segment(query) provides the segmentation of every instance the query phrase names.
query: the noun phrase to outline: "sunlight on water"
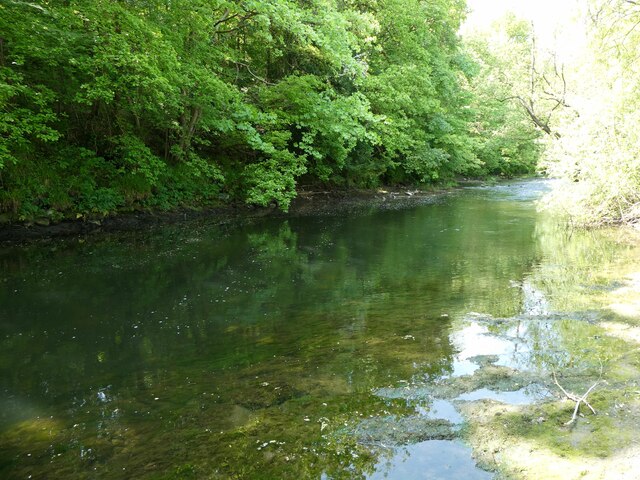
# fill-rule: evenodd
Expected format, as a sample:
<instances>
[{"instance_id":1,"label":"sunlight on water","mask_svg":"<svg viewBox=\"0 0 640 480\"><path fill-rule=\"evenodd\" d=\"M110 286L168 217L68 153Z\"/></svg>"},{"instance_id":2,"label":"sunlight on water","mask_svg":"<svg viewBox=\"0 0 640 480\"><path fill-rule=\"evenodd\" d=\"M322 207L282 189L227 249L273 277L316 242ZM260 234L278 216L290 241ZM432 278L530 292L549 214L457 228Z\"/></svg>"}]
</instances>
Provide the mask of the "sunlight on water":
<instances>
[{"instance_id":1,"label":"sunlight on water","mask_svg":"<svg viewBox=\"0 0 640 480\"><path fill-rule=\"evenodd\" d=\"M471 450L458 442L451 442L434 440L418 443L404 448L395 453L391 458L382 461L376 465L376 473L367 478L373 479L395 479L399 480L412 479L446 480L456 478L474 480L490 479L493 475L475 468L471 459Z\"/></svg>"}]
</instances>

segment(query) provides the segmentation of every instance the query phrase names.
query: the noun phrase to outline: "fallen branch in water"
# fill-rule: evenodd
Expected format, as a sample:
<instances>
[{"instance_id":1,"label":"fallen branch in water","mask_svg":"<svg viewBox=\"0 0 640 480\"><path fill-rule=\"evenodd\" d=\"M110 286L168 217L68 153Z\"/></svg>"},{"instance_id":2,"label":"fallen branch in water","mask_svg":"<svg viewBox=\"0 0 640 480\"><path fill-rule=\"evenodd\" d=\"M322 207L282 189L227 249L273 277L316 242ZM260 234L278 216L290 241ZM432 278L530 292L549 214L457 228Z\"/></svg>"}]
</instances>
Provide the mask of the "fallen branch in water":
<instances>
[{"instance_id":1,"label":"fallen branch in water","mask_svg":"<svg viewBox=\"0 0 640 480\"><path fill-rule=\"evenodd\" d=\"M579 410L580 404L583 403L591 410L594 415L597 414L595 410L587 400L588 396L591 392L600 382L601 378L597 381L581 396L568 392L560 385L557 379L555 372L553 372L553 378L556 385L557 385L567 398L575 402L576 403L572 417L569 421L563 424L567 426L572 424L576 421Z\"/></svg>"}]
</instances>

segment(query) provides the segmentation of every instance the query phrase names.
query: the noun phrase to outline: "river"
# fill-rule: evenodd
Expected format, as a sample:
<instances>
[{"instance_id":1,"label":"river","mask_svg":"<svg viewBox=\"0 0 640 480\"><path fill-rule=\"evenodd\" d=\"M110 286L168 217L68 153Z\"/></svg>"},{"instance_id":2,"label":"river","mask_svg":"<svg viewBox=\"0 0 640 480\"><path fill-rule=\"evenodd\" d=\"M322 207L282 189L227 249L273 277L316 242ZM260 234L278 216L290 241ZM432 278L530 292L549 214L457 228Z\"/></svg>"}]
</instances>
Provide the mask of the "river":
<instances>
[{"instance_id":1,"label":"river","mask_svg":"<svg viewBox=\"0 0 640 480\"><path fill-rule=\"evenodd\" d=\"M495 475L479 467L469 439L464 405L480 401L526 406L558 397L542 372L580 360L562 336L569 322L593 322L602 312L593 306L594 297L621 287L619 270L637 259L638 249L604 234L571 232L535 206L549 182L536 180L457 190L406 205L371 207L330 214L257 219L237 225L215 226L199 220L152 230L7 246L0 250L0 478L181 478L332 479L344 478L431 479L490 479ZM518 373L493 382L488 371Z\"/></svg>"}]
</instances>

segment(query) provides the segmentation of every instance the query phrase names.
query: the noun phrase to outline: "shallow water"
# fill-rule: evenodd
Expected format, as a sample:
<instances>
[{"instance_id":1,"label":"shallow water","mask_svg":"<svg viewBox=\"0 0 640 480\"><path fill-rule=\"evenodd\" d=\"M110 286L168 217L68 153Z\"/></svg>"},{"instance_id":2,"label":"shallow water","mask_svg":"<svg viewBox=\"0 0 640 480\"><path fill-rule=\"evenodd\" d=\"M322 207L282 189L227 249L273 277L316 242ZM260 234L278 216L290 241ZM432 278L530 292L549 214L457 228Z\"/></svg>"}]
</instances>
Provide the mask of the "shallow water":
<instances>
[{"instance_id":1,"label":"shallow water","mask_svg":"<svg viewBox=\"0 0 640 480\"><path fill-rule=\"evenodd\" d=\"M600 281L585 274L594 258L614 265L637 252L606 237L568 234L536 209L534 202L547 187L544 181L533 181L453 192L420 206L352 211L331 215L259 220L245 225L218 227L202 222L171 226L152 232L38 243L25 247L0 250L0 478L208 478L491 478L473 464L470 449L456 439L461 417L450 400L472 393L463 390L442 399L430 386L469 377L481 370L482 356L495 355L488 363L521 370L538 370L562 361L566 353L557 316L561 311L564 321L585 321L584 306L567 301L574 287L597 294ZM425 419L422 429L398 434L385 431L414 417ZM526 396L519 387L507 392L491 390L494 400L519 402ZM381 434L363 440L363 424ZM393 389L393 395L379 395L384 388Z\"/></svg>"},{"instance_id":2,"label":"shallow water","mask_svg":"<svg viewBox=\"0 0 640 480\"><path fill-rule=\"evenodd\" d=\"M382 460L376 464L375 473L368 478L374 479L403 480L415 479L436 480L458 479L479 480L487 480L493 477L490 473L475 468L471 458L471 449L459 443L439 440L433 440L415 444L396 451L392 457Z\"/></svg>"}]
</instances>

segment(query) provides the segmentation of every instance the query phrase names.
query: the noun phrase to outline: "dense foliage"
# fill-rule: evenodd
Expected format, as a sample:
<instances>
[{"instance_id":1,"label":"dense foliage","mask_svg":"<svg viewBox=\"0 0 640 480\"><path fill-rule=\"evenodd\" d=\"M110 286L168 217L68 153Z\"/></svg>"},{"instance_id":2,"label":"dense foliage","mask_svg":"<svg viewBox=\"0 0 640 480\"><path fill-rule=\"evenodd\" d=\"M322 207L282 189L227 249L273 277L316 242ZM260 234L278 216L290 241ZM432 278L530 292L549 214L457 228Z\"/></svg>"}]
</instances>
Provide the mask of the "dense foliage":
<instances>
[{"instance_id":1,"label":"dense foliage","mask_svg":"<svg viewBox=\"0 0 640 480\"><path fill-rule=\"evenodd\" d=\"M530 172L535 166L541 153L541 136L549 132L549 105L539 99L539 90L536 84L537 76L535 34L531 24L510 14L494 23L491 30L470 32L467 36L467 48L478 70L471 83L476 122L474 128L477 138L476 154L481 159L485 173L516 175Z\"/></svg>"},{"instance_id":2,"label":"dense foliage","mask_svg":"<svg viewBox=\"0 0 640 480\"><path fill-rule=\"evenodd\" d=\"M465 0L42 0L38 1L6 0L0 4L0 215L5 219L99 215L125 209L142 208L165 209L214 203L231 199L259 205L276 204L286 210L300 184L372 187L381 184L421 184L450 179L456 176L531 171L535 158L532 136L513 129L513 112L498 105L482 104L478 84L487 85L482 66L464 53L457 33L465 11Z\"/></svg>"},{"instance_id":3,"label":"dense foliage","mask_svg":"<svg viewBox=\"0 0 640 480\"><path fill-rule=\"evenodd\" d=\"M562 137L552 145L545 163L548 170L552 175L560 177L562 181L551 200L554 206L568 214L572 222L581 225L598 225L624 222L629 223L640 223L640 139L638 127L640 120L639 100L640 86L640 68L638 53L640 42L640 6L637 2L621 0L592 0L583 14L589 26L590 43L583 58L573 66L573 89L571 102L577 113L560 124Z\"/></svg>"}]
</instances>

